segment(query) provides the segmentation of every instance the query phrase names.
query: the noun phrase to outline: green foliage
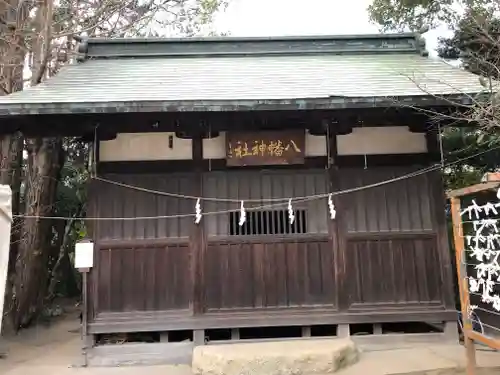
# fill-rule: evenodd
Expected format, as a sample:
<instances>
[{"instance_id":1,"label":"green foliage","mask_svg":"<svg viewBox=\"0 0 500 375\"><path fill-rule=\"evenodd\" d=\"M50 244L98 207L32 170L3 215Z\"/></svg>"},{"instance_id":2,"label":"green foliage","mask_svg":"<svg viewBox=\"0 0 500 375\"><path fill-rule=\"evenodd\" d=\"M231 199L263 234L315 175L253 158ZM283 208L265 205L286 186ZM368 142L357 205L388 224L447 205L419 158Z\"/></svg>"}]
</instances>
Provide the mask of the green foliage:
<instances>
[{"instance_id":1,"label":"green foliage","mask_svg":"<svg viewBox=\"0 0 500 375\"><path fill-rule=\"evenodd\" d=\"M486 77L495 78L499 78L500 56L500 19L496 13L488 9L480 8L472 8L467 10L464 16L458 22L455 28L454 35L450 38L441 38L438 50L438 55L443 58L448 59L456 59L461 58L463 63L464 68L476 74Z\"/></svg>"},{"instance_id":2,"label":"green foliage","mask_svg":"<svg viewBox=\"0 0 500 375\"><path fill-rule=\"evenodd\" d=\"M368 8L369 15L372 22L380 25L381 29L385 31L408 31L419 32L423 28L432 28L441 25L445 25L455 27L464 17L464 13L472 9L476 11L482 11L492 14L499 11L499 4L498 0L374 0Z\"/></svg>"},{"instance_id":3,"label":"green foliage","mask_svg":"<svg viewBox=\"0 0 500 375\"><path fill-rule=\"evenodd\" d=\"M418 32L425 26L433 27L443 22L451 23L456 14L453 8L453 4L457 4L457 0L374 0L368 9L371 21L381 26L384 31L394 30L401 31L413 31Z\"/></svg>"},{"instance_id":4,"label":"green foliage","mask_svg":"<svg viewBox=\"0 0 500 375\"><path fill-rule=\"evenodd\" d=\"M443 135L443 147L446 157L448 163L483 152L500 145L500 139L496 133L492 131L482 130L475 128L461 128L451 127L444 130ZM474 184L480 182L481 178L486 172L496 170L500 165L500 149L498 149L470 158L463 162L452 165L445 170L445 183L447 189L454 189Z\"/></svg>"}]
</instances>

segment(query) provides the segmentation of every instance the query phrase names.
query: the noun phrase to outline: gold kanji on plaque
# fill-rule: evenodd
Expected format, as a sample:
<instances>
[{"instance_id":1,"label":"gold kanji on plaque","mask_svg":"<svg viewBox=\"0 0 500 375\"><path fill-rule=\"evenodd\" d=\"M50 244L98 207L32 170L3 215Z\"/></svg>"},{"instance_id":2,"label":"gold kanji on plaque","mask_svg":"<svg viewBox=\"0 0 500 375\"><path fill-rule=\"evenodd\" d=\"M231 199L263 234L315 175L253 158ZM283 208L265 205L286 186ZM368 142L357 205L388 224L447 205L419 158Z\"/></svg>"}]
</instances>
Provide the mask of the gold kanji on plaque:
<instances>
[{"instance_id":1,"label":"gold kanji on plaque","mask_svg":"<svg viewBox=\"0 0 500 375\"><path fill-rule=\"evenodd\" d=\"M254 141L254 145L252 148L252 155L255 156L265 156L267 148L267 144L262 140L256 140Z\"/></svg>"},{"instance_id":2,"label":"gold kanji on plaque","mask_svg":"<svg viewBox=\"0 0 500 375\"><path fill-rule=\"evenodd\" d=\"M249 150L247 142L241 142L239 141L235 144L237 144L233 151L236 158L242 158L244 157L253 155L254 154L250 151Z\"/></svg>"},{"instance_id":3,"label":"gold kanji on plaque","mask_svg":"<svg viewBox=\"0 0 500 375\"><path fill-rule=\"evenodd\" d=\"M285 149L281 140L276 140L278 141L271 141L268 146L268 152L270 156L282 156Z\"/></svg>"},{"instance_id":4,"label":"gold kanji on plaque","mask_svg":"<svg viewBox=\"0 0 500 375\"><path fill-rule=\"evenodd\" d=\"M301 150L297 145L294 140L290 140L289 144L285 147L285 151L288 151L291 146L296 153L301 153Z\"/></svg>"},{"instance_id":5,"label":"gold kanji on plaque","mask_svg":"<svg viewBox=\"0 0 500 375\"><path fill-rule=\"evenodd\" d=\"M300 164L304 163L304 155L303 151L305 142L305 131L265 131L256 133L227 133L227 166L263 165Z\"/></svg>"}]
</instances>

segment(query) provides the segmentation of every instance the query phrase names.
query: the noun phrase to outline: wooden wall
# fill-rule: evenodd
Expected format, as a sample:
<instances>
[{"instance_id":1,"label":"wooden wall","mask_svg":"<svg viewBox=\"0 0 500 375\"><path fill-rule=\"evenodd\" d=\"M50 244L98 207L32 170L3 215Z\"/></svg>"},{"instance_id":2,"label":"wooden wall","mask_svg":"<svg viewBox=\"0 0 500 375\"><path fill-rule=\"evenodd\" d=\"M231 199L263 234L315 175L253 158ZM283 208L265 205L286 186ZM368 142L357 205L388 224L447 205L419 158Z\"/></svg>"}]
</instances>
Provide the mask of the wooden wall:
<instances>
[{"instance_id":1,"label":"wooden wall","mask_svg":"<svg viewBox=\"0 0 500 375\"><path fill-rule=\"evenodd\" d=\"M189 274L191 253L188 244L150 244L112 247L104 245L99 251L97 271L97 310L107 312L140 311L156 311L188 309L191 301L191 283L190 278L185 276Z\"/></svg>"},{"instance_id":2,"label":"wooden wall","mask_svg":"<svg viewBox=\"0 0 500 375\"><path fill-rule=\"evenodd\" d=\"M388 184L348 194L340 198L344 202L346 227L348 233L365 233L412 232L433 232L433 221L434 214L431 201L431 186L428 173L415 177L404 179ZM339 173L339 185L341 190L370 185L404 176L416 170L416 168L392 167L377 167L379 168L357 169L342 169Z\"/></svg>"},{"instance_id":3,"label":"wooden wall","mask_svg":"<svg viewBox=\"0 0 500 375\"><path fill-rule=\"evenodd\" d=\"M231 236L228 232L228 214L203 218L202 256L195 255L196 249L189 241L194 227L193 218L184 218L114 222L100 222L94 232L97 243L97 264L92 273L93 307L94 317L106 312L175 311L191 309L197 304L203 307L199 313L291 308L317 308L356 313L379 311L406 311L411 308L448 309L452 300L450 262L443 230L444 211L439 176L435 172L371 189L339 196L335 224L328 219L326 198L295 206L305 209L308 217L307 233L259 236ZM202 175L203 195L244 199L266 197L295 197L327 192L329 188L329 171L319 169L309 170L207 172ZM93 186L96 214L103 216L147 216L192 214L195 201L154 195L123 188L100 182ZM194 173L162 175L107 175L106 178L156 190L192 195L194 181L199 178ZM341 169L334 173L334 184L343 189L374 183L411 172L409 168L374 168ZM205 203L204 211L217 211L237 208L239 204ZM202 262L200 274L193 274L195 260ZM195 280L203 289L195 293Z\"/></svg>"},{"instance_id":4,"label":"wooden wall","mask_svg":"<svg viewBox=\"0 0 500 375\"><path fill-rule=\"evenodd\" d=\"M195 201L148 193L125 188L102 182L96 182L93 187L95 203L98 208L96 213L102 217L149 217L193 214ZM181 217L166 219L153 219L122 221L103 221L99 223L97 233L99 240L127 240L172 238L184 238L187 243L190 232L190 225L194 220L189 217ZM175 174L152 175L148 174L133 175L119 174L109 174L102 177L109 180L153 190L184 195L193 195L193 173L179 173Z\"/></svg>"},{"instance_id":5,"label":"wooden wall","mask_svg":"<svg viewBox=\"0 0 500 375\"><path fill-rule=\"evenodd\" d=\"M414 306L453 306L451 283L451 263L446 236L446 229L444 219L444 199L439 171L397 180L397 178L413 173L417 168L403 167L379 168L362 169L341 169L338 174L340 189L347 189L376 184L382 181L395 180L391 183L341 196L343 216L338 218L342 223L345 240L344 254L346 266L346 276L350 281L344 291L344 307L350 310L361 310L378 309L382 306L387 309Z\"/></svg>"},{"instance_id":6,"label":"wooden wall","mask_svg":"<svg viewBox=\"0 0 500 375\"><path fill-rule=\"evenodd\" d=\"M273 238L266 240L249 240L242 242L209 242L205 258L205 266L206 306L209 311L228 309L254 309L288 307L321 306L332 306L336 304L335 293L334 255L328 238L302 239Z\"/></svg>"},{"instance_id":7,"label":"wooden wall","mask_svg":"<svg viewBox=\"0 0 500 375\"><path fill-rule=\"evenodd\" d=\"M348 288L350 297L349 301L350 309L376 309L383 305L386 309L400 305L442 305L443 298L442 281L439 273L441 267L437 245L436 238L432 236L411 239L407 238L355 239L347 241L346 254L348 274L353 276Z\"/></svg>"}]
</instances>

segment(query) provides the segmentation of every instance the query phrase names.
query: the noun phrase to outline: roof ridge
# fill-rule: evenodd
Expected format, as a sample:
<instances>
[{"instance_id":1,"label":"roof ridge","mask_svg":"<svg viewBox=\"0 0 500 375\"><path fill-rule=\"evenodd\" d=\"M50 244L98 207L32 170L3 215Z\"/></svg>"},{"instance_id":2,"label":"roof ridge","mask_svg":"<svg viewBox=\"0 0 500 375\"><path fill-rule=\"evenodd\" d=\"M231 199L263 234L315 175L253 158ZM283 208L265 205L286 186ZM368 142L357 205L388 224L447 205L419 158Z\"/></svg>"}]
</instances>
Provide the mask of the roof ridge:
<instances>
[{"instance_id":1,"label":"roof ridge","mask_svg":"<svg viewBox=\"0 0 500 375\"><path fill-rule=\"evenodd\" d=\"M419 34L409 33L388 34L299 36L237 38L233 37L199 38L100 38L78 38L78 44L79 62L88 58L130 58L153 57L194 57L239 56L325 54L355 54L388 53L414 53L426 56L425 41Z\"/></svg>"}]
</instances>

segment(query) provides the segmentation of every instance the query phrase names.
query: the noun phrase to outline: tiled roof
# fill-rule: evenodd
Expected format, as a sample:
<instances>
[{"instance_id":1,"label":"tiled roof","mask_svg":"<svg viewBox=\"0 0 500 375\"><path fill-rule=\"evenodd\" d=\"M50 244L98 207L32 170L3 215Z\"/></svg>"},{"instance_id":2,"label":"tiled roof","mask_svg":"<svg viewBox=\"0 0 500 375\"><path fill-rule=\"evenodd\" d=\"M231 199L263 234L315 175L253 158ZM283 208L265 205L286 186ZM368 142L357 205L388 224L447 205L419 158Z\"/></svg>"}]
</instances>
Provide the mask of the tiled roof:
<instances>
[{"instance_id":1,"label":"tiled roof","mask_svg":"<svg viewBox=\"0 0 500 375\"><path fill-rule=\"evenodd\" d=\"M62 108L65 104L78 105L121 102L156 102L173 105L183 102L198 103L223 102L314 99L335 97L356 98L369 98L441 95L479 92L483 90L477 76L443 62L424 56L417 47L418 39L406 36L405 41L413 41L413 49L400 44L394 48L352 48L357 44L349 44L344 53L338 45L321 50L322 44L315 43L316 50L303 50L303 44L296 48L282 45L283 50L258 53L258 42L252 54L241 47L242 52L221 49L197 54L190 49L188 53L162 53L134 55L130 46L122 53L116 53L116 46L107 46L111 52L110 56L102 56L103 43L89 44L86 58L62 69L58 75L35 87L4 97L0 97L0 111L10 106L49 105ZM147 52L147 41L143 41L141 48ZM95 57L91 54L93 46L97 52Z\"/></svg>"}]
</instances>

